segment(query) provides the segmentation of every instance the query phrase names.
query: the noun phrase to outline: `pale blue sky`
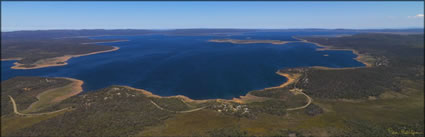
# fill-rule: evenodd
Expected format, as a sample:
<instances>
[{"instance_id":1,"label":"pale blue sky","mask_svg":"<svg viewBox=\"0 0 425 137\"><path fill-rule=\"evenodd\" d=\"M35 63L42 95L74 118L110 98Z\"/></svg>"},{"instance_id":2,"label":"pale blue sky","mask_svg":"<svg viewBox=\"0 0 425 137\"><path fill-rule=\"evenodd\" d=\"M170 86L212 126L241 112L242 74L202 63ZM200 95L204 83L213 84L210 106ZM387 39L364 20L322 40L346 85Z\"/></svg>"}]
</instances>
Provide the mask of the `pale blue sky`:
<instances>
[{"instance_id":1,"label":"pale blue sky","mask_svg":"<svg viewBox=\"0 0 425 137\"><path fill-rule=\"evenodd\" d=\"M424 27L424 2L100 2L48 2L1 2L1 15L2 31L25 30L66 29L167 29L190 28L275 28L281 29L290 28L352 28L356 29L373 28L403 28Z\"/></svg>"}]
</instances>

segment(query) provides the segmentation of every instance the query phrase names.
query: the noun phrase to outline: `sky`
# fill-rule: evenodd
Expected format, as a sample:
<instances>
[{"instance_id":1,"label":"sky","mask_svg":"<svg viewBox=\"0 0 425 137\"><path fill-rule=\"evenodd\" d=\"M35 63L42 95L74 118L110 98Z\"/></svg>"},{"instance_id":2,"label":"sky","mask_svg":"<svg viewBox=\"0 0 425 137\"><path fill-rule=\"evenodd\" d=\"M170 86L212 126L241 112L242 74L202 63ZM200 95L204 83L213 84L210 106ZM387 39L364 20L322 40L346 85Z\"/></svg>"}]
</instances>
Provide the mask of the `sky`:
<instances>
[{"instance_id":1,"label":"sky","mask_svg":"<svg viewBox=\"0 0 425 137\"><path fill-rule=\"evenodd\" d=\"M1 31L30 30L65 29L171 29L194 28L247 28L270 29L307 28L322 28L333 29L337 28L356 29L408 28L424 28L424 1L408 2L372 2L368 1L360 2L246 2L146 2L138 1L116 2L98 1L86 2L82 1L72 2L54 2L50 1L30 2L21 2L1 1Z\"/></svg>"}]
</instances>

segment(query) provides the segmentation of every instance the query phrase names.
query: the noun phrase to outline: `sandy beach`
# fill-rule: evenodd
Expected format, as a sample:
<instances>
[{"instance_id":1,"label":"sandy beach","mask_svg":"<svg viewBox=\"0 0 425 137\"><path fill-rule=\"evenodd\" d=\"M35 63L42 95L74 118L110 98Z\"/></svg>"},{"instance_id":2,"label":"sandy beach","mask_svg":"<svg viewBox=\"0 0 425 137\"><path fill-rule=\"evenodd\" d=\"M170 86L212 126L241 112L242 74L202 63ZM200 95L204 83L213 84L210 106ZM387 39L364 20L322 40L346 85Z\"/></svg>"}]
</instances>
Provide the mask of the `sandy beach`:
<instances>
[{"instance_id":1,"label":"sandy beach","mask_svg":"<svg viewBox=\"0 0 425 137\"><path fill-rule=\"evenodd\" d=\"M57 97L53 99L53 102L59 102L68 98L76 95L82 92L83 90L82 85L85 83L81 80L71 78L67 78L63 77L62 78L72 81L72 92L71 92L68 94L64 96Z\"/></svg>"},{"instance_id":2,"label":"sandy beach","mask_svg":"<svg viewBox=\"0 0 425 137\"><path fill-rule=\"evenodd\" d=\"M264 101L269 99L265 97L260 97L252 95L248 93L244 96L241 96L237 98L234 98L230 101L242 104L244 104L252 102L259 102Z\"/></svg>"},{"instance_id":3,"label":"sandy beach","mask_svg":"<svg viewBox=\"0 0 425 137\"><path fill-rule=\"evenodd\" d=\"M8 61L17 60L21 60L23 58L8 58L6 59L1 59L1 61Z\"/></svg>"},{"instance_id":4,"label":"sandy beach","mask_svg":"<svg viewBox=\"0 0 425 137\"><path fill-rule=\"evenodd\" d=\"M279 75L287 78L287 81L278 86L266 88L264 89L272 89L281 88L285 87L294 82L297 78L301 76L300 74L293 74L283 73L278 71L278 72L275 73Z\"/></svg>"},{"instance_id":5,"label":"sandy beach","mask_svg":"<svg viewBox=\"0 0 425 137\"><path fill-rule=\"evenodd\" d=\"M58 66L62 66L67 65L67 61L72 58L75 57L85 56L102 53L115 51L119 49L119 47L113 47L113 49L101 51L93 52L84 54L72 55L66 55L59 57L51 58L40 60L33 64L29 64L31 65L35 65L30 67L25 67L25 64L23 64L16 62L13 64L15 65L10 68L15 69L35 69L49 67Z\"/></svg>"},{"instance_id":6,"label":"sandy beach","mask_svg":"<svg viewBox=\"0 0 425 137\"><path fill-rule=\"evenodd\" d=\"M132 90L140 91L140 92L148 97L161 98L178 98L185 102L202 103L203 103L207 101L212 101L217 99L210 99L198 100L190 99L189 97L181 95L169 96L162 96L156 95L149 91L142 89L135 88L128 86L121 86L119 87L126 88Z\"/></svg>"}]
</instances>

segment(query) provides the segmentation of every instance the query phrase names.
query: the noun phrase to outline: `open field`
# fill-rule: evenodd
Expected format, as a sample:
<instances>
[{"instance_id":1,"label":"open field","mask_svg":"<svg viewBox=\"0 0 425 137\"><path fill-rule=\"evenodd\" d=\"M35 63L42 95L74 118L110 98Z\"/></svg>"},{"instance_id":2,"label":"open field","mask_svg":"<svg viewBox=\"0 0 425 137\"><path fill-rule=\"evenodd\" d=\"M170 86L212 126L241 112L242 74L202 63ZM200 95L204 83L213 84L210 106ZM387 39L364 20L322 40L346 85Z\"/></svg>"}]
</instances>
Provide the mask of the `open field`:
<instances>
[{"instance_id":1,"label":"open field","mask_svg":"<svg viewBox=\"0 0 425 137\"><path fill-rule=\"evenodd\" d=\"M74 83L69 84L65 86L47 90L41 93L36 96L38 100L30 105L29 107L22 111L25 113L36 112L38 112L50 106L60 102L68 98L76 95L82 92L83 91L81 85L82 87L83 82L79 80L68 78L65 79L72 81Z\"/></svg>"}]
</instances>

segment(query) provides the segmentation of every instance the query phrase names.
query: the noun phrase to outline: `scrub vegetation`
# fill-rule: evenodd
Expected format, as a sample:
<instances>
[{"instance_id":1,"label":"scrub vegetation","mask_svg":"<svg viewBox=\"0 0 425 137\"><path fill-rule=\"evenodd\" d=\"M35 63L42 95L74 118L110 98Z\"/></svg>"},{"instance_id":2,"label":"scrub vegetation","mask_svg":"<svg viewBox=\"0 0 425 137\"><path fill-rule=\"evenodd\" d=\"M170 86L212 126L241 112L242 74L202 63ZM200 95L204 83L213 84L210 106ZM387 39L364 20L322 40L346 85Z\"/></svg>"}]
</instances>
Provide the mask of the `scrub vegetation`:
<instances>
[{"instance_id":1,"label":"scrub vegetation","mask_svg":"<svg viewBox=\"0 0 425 137\"><path fill-rule=\"evenodd\" d=\"M424 43L423 34L407 35L381 34L358 34L358 35L338 37L306 37L300 38L308 41L330 46L334 49L355 49L358 53L373 57L374 61L372 67L356 68L334 69L314 67L283 69L278 73L297 76L292 82L282 87L264 89L249 92L249 96L238 101L217 99L189 101L179 97L159 97L136 89L115 85L102 89L73 96L57 103L49 104L45 107L40 106L30 113L50 112L66 108L72 108L68 111L62 111L45 115L29 116L19 116L13 113L13 107L8 95L12 96L15 100L20 112L37 101L37 95L55 88L66 88L72 81L62 78L22 77L13 78L2 82L2 118L2 136L153 136L305 136L424 136ZM305 108L290 110L308 104ZM195 111L184 112L195 109Z\"/></svg>"}]
</instances>

